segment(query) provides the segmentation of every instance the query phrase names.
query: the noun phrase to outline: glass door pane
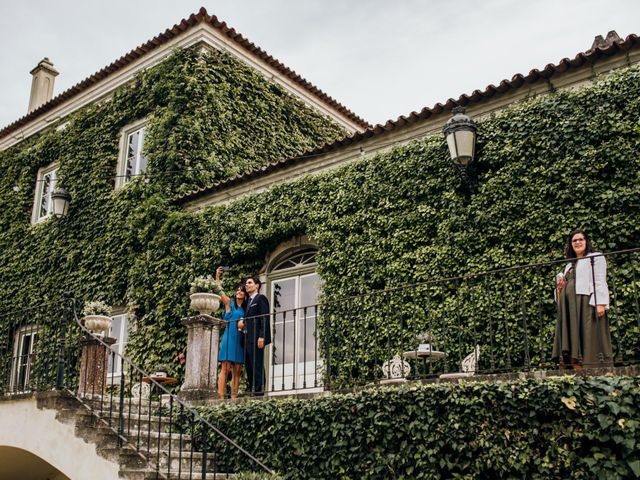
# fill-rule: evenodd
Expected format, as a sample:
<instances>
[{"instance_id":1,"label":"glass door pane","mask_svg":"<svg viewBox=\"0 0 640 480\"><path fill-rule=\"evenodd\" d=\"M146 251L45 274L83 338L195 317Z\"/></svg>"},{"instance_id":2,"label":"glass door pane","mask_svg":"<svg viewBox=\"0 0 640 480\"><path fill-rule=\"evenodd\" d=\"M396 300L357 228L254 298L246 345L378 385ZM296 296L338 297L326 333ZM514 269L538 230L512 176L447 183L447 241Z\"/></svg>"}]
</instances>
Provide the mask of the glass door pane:
<instances>
[{"instance_id":1,"label":"glass door pane","mask_svg":"<svg viewBox=\"0 0 640 480\"><path fill-rule=\"evenodd\" d=\"M299 281L299 297L298 306L299 310L298 323L297 350L298 354L297 359L298 369L297 384L298 388L308 388L320 385L317 376L316 371L318 364L317 352L316 331L317 304L321 283L320 277L315 273L307 275L300 276Z\"/></svg>"},{"instance_id":2,"label":"glass door pane","mask_svg":"<svg viewBox=\"0 0 640 480\"><path fill-rule=\"evenodd\" d=\"M33 330L23 331L19 334L17 341L13 391L25 391L29 390L29 386L30 372L33 364L35 353L35 345L37 341L37 331Z\"/></svg>"},{"instance_id":3,"label":"glass door pane","mask_svg":"<svg viewBox=\"0 0 640 480\"><path fill-rule=\"evenodd\" d=\"M296 300L296 278L289 278L272 282L272 302L274 315L273 322L274 333L272 358L273 388L277 390L290 389L293 382L294 352L295 341L294 322L294 311Z\"/></svg>"},{"instance_id":4,"label":"glass door pane","mask_svg":"<svg viewBox=\"0 0 640 480\"><path fill-rule=\"evenodd\" d=\"M136 173L139 174L146 172L147 164L147 158L144 156L143 151L146 133L146 128L142 128L140 131L140 135L138 149L138 164Z\"/></svg>"},{"instance_id":5,"label":"glass door pane","mask_svg":"<svg viewBox=\"0 0 640 480\"><path fill-rule=\"evenodd\" d=\"M116 341L111 347L111 351L118 353L115 355L109 352L107 375L118 377L121 373L121 365L122 363L120 358L117 354L122 355L127 341L128 329L128 320L127 315L124 314L120 315L112 316L112 323L109 336L116 339ZM111 364L115 358L115 365Z\"/></svg>"}]
</instances>

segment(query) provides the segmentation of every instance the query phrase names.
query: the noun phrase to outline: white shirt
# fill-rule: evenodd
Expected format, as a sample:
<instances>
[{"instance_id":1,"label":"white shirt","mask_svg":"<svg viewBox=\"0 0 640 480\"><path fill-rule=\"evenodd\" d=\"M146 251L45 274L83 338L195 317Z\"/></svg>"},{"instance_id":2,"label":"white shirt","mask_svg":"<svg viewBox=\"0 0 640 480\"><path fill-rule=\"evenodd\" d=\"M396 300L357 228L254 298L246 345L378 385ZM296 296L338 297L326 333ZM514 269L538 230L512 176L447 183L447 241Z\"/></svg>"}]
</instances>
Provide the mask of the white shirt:
<instances>
[{"instance_id":1,"label":"white shirt","mask_svg":"<svg viewBox=\"0 0 640 480\"><path fill-rule=\"evenodd\" d=\"M258 291L251 296L249 297L247 305L247 311L249 308L253 303L253 301L258 294Z\"/></svg>"},{"instance_id":2,"label":"white shirt","mask_svg":"<svg viewBox=\"0 0 640 480\"><path fill-rule=\"evenodd\" d=\"M605 257L600 252L592 252L581 258L576 260L575 271L575 284L576 294L586 295L590 296L589 305L596 306L596 300L598 305L605 305L605 309L609 307L609 292L606 278L607 276L607 265ZM565 276L573 265L572 261L564 269ZM593 269L591 261L593 258Z\"/></svg>"}]
</instances>

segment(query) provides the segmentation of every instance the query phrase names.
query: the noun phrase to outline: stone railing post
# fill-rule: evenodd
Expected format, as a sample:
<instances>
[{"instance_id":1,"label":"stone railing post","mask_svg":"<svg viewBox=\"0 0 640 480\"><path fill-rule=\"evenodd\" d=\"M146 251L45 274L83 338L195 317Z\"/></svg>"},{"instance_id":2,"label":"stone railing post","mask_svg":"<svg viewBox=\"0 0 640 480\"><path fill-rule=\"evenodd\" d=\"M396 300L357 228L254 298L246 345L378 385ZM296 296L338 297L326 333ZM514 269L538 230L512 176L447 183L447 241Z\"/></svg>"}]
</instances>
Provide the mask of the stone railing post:
<instances>
[{"instance_id":1,"label":"stone railing post","mask_svg":"<svg viewBox=\"0 0 640 480\"><path fill-rule=\"evenodd\" d=\"M115 338L106 337L102 339L103 344L99 340L87 335L81 341L81 361L78 392L83 395L104 395L107 386L108 362L110 351L109 347L116 342Z\"/></svg>"},{"instance_id":2,"label":"stone railing post","mask_svg":"<svg viewBox=\"0 0 640 480\"><path fill-rule=\"evenodd\" d=\"M181 387L179 397L188 401L209 399L213 397L215 392L217 383L218 356L220 329L225 321L206 315L202 314L196 316L184 318L181 323L186 327L188 332L184 382Z\"/></svg>"}]
</instances>

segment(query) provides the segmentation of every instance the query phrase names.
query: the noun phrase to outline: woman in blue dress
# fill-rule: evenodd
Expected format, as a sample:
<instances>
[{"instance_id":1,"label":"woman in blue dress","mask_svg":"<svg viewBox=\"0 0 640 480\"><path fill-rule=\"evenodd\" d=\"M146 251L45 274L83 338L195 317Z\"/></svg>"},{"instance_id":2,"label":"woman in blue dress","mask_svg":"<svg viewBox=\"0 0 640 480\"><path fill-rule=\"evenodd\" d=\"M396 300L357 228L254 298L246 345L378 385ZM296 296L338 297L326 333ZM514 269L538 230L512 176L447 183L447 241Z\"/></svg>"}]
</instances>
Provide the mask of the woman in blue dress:
<instances>
[{"instance_id":1,"label":"woman in blue dress","mask_svg":"<svg viewBox=\"0 0 640 480\"><path fill-rule=\"evenodd\" d=\"M247 295L244 285L240 284L235 291L234 298L230 298L223 291L220 296L224 306L224 313L222 317L226 324L220 345L218 361L221 363L221 370L218 379L218 394L220 399L224 399L228 374L230 371L232 376L231 383L231 398L235 399L238 395L242 366L244 362L244 348L241 341L243 333L238 328L238 321L244 317L245 313ZM221 266L216 271L216 280L218 284L223 270Z\"/></svg>"}]
</instances>

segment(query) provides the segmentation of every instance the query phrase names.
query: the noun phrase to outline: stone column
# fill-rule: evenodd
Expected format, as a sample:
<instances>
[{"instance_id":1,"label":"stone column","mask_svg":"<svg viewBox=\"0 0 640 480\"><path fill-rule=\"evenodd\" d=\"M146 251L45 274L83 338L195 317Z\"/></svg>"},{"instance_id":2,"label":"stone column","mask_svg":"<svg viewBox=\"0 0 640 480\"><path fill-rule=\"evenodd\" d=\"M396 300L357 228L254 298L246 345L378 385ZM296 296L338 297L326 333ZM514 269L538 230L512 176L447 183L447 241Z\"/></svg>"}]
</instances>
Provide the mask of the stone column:
<instances>
[{"instance_id":1,"label":"stone column","mask_svg":"<svg viewBox=\"0 0 640 480\"><path fill-rule=\"evenodd\" d=\"M214 318L209 315L196 315L198 316L184 318L181 323L187 327L188 335L184 382L181 387L179 397L187 401L202 400L214 397L217 387L218 352L219 346L220 327L224 324L223 320Z\"/></svg>"},{"instance_id":2,"label":"stone column","mask_svg":"<svg viewBox=\"0 0 640 480\"><path fill-rule=\"evenodd\" d=\"M117 339L107 337L103 338L102 342L90 336L85 336L81 341L81 350L82 348L79 382L79 394L86 395L104 395L107 386L108 362L110 351L109 347L115 343Z\"/></svg>"}]
</instances>

